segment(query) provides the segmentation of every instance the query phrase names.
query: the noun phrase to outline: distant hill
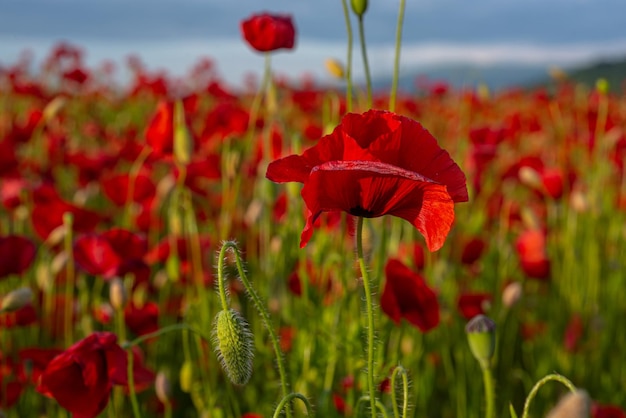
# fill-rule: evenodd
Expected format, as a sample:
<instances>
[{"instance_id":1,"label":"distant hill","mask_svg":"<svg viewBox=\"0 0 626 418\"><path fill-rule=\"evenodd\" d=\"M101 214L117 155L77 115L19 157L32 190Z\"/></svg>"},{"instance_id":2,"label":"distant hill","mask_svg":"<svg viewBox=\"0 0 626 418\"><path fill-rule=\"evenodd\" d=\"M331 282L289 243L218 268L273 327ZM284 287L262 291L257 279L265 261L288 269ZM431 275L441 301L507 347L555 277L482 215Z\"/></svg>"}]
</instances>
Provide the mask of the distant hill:
<instances>
[{"instance_id":1,"label":"distant hill","mask_svg":"<svg viewBox=\"0 0 626 418\"><path fill-rule=\"evenodd\" d=\"M615 93L623 92L626 87L626 57L619 59L601 61L582 67L564 70L564 74L568 79L580 84L586 85L591 88L595 87L597 80L602 79L608 81L610 90ZM553 83L553 80L547 79L539 81L534 85L548 85Z\"/></svg>"},{"instance_id":2,"label":"distant hill","mask_svg":"<svg viewBox=\"0 0 626 418\"><path fill-rule=\"evenodd\" d=\"M472 88L482 84L486 85L493 91L516 87L523 88L546 86L553 84L555 80L550 76L551 68L541 65L529 65L503 64L483 66L464 64L451 64L410 71L402 69L398 87L403 91L411 92L417 90L417 80L421 78L431 82L444 81L455 88ZM593 87L599 78L608 80L611 91L616 92L623 91L626 78L626 57L621 59L607 60L579 67L563 68L558 70L575 82ZM373 80L374 90L386 90L390 88L392 80L388 77Z\"/></svg>"}]
</instances>

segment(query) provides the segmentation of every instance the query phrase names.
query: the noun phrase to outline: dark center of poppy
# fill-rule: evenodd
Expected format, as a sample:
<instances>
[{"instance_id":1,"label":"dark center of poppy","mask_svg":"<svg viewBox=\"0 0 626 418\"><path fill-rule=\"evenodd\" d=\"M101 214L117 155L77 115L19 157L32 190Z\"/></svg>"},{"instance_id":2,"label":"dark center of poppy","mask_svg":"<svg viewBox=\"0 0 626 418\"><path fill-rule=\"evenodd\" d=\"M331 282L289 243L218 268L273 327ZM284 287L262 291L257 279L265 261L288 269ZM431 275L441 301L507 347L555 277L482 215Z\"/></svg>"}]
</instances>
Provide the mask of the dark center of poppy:
<instances>
[{"instance_id":1,"label":"dark center of poppy","mask_svg":"<svg viewBox=\"0 0 626 418\"><path fill-rule=\"evenodd\" d=\"M374 217L374 212L363 208L361 206L357 206L352 208L348 211L351 215L361 217L367 218L371 218Z\"/></svg>"}]
</instances>

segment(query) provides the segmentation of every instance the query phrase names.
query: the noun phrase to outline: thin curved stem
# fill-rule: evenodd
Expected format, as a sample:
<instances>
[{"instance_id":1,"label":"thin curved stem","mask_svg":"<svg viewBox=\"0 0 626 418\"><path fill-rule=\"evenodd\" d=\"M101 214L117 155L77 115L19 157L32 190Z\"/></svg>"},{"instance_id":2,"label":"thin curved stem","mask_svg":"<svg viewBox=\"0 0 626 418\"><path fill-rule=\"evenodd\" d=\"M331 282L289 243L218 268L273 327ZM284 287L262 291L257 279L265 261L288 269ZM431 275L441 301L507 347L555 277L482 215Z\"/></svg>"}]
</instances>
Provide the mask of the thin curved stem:
<instances>
[{"instance_id":1,"label":"thin curved stem","mask_svg":"<svg viewBox=\"0 0 626 418\"><path fill-rule=\"evenodd\" d=\"M576 388L570 380L561 375L557 374L550 374L539 380L531 390L525 402L523 411L522 418L527 418L529 413L530 405L532 401L536 395L538 391L543 385L549 381L554 380L559 382L566 386L572 393L576 392Z\"/></svg>"},{"instance_id":2,"label":"thin curved stem","mask_svg":"<svg viewBox=\"0 0 626 418\"><path fill-rule=\"evenodd\" d=\"M313 415L312 411L312 407L308 399L303 395L299 393L291 393L284 397L278 405L272 418L278 418L285 406L295 398L299 399L304 403L307 412L307 416L312 417Z\"/></svg>"},{"instance_id":3,"label":"thin curved stem","mask_svg":"<svg viewBox=\"0 0 626 418\"><path fill-rule=\"evenodd\" d=\"M370 406L373 418L376 418L376 401L374 379L374 342L375 338L373 301L371 284L363 253L362 235L363 223L363 217L358 217L357 230L356 228L357 255L362 277L366 304L367 328L367 380L368 392L370 399Z\"/></svg>"},{"instance_id":4,"label":"thin curved stem","mask_svg":"<svg viewBox=\"0 0 626 418\"><path fill-rule=\"evenodd\" d=\"M399 72L400 56L402 36L402 32L405 9L406 0L400 0L400 5L397 24L396 33L395 54L393 75L391 91L390 96L389 109L392 113L395 111L396 102L399 79Z\"/></svg>"},{"instance_id":5,"label":"thin curved stem","mask_svg":"<svg viewBox=\"0 0 626 418\"><path fill-rule=\"evenodd\" d=\"M239 276L239 278L256 308L269 334L275 352L278 370L281 382L281 388L283 393L283 397L289 396L289 386L287 381L285 364L281 348L280 347L278 338L273 328L267 311L256 292L249 281L246 274L237 244L233 241L225 241L219 254L224 256L226 251L231 251L235 256L235 261ZM217 270L222 272L222 276L217 276L220 283L224 281L223 270ZM291 411L287 406L286 411L287 417L291 417ZM220 258L218 264L223 264L223 258Z\"/></svg>"},{"instance_id":6,"label":"thin curved stem","mask_svg":"<svg viewBox=\"0 0 626 418\"><path fill-rule=\"evenodd\" d=\"M352 27L350 21L350 14L346 0L342 0L342 4L344 12L345 22L347 33L347 59L345 72L346 86L346 108L347 112L352 112L352 97L353 93L352 80L352 56L353 38Z\"/></svg>"},{"instance_id":7,"label":"thin curved stem","mask_svg":"<svg viewBox=\"0 0 626 418\"><path fill-rule=\"evenodd\" d=\"M367 107L368 109L372 107L373 100L372 97L372 86L369 66L365 39L364 28L363 15L358 16L358 24L360 41L365 75L366 79L367 97Z\"/></svg>"},{"instance_id":8,"label":"thin curved stem","mask_svg":"<svg viewBox=\"0 0 626 418\"><path fill-rule=\"evenodd\" d=\"M402 379L403 402L402 407L402 417L405 418L408 416L408 376L406 370L401 366L397 366L394 370L391 377L391 393L392 403L394 418L399 418L398 413L398 408L395 389L396 387L396 379L398 375L401 375Z\"/></svg>"},{"instance_id":9,"label":"thin curved stem","mask_svg":"<svg viewBox=\"0 0 626 418\"><path fill-rule=\"evenodd\" d=\"M134 368L133 366L134 362L134 358L132 349L127 349L127 369L128 383L129 395L131 402L134 418L141 418L142 415L140 411L135 389L134 382Z\"/></svg>"}]
</instances>

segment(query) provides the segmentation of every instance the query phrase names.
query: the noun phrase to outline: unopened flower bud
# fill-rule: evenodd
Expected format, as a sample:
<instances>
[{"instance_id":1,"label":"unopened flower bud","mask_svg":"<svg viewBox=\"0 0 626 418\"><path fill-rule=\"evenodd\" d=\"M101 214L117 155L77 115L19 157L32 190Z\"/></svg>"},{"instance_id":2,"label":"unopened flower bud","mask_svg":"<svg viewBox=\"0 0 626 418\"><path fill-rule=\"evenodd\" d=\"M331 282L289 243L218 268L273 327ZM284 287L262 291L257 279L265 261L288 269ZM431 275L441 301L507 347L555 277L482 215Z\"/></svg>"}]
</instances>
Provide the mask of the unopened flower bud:
<instances>
[{"instance_id":1,"label":"unopened flower bud","mask_svg":"<svg viewBox=\"0 0 626 418\"><path fill-rule=\"evenodd\" d=\"M496 340L495 335L495 330L496 326L494 321L485 315L480 314L471 319L467 324L465 328L467 335L469 345L473 355L479 362L482 368L486 368L489 367L495 350L495 344Z\"/></svg>"},{"instance_id":2,"label":"unopened flower bud","mask_svg":"<svg viewBox=\"0 0 626 418\"><path fill-rule=\"evenodd\" d=\"M179 100L175 104L174 110L173 151L176 162L181 165L185 166L190 163L193 146L192 143L192 139L185 121L185 116L183 103Z\"/></svg>"},{"instance_id":3,"label":"unopened flower bud","mask_svg":"<svg viewBox=\"0 0 626 418\"><path fill-rule=\"evenodd\" d=\"M545 418L589 418L591 413L591 401L587 391L578 389L574 392L570 392L562 398L559 402L548 414Z\"/></svg>"},{"instance_id":4,"label":"unopened flower bud","mask_svg":"<svg viewBox=\"0 0 626 418\"><path fill-rule=\"evenodd\" d=\"M356 15L360 17L366 12L368 5L368 0L351 0L351 6L353 11Z\"/></svg>"},{"instance_id":5,"label":"unopened flower bud","mask_svg":"<svg viewBox=\"0 0 626 418\"><path fill-rule=\"evenodd\" d=\"M609 82L604 78L599 78L596 82L596 89L600 94L605 95L608 93L610 86L609 87Z\"/></svg>"},{"instance_id":6,"label":"unopened flower bud","mask_svg":"<svg viewBox=\"0 0 626 418\"><path fill-rule=\"evenodd\" d=\"M236 310L230 309L220 311L217 315L215 321L214 335L216 350L223 368L230 380L237 385L245 385L251 376L254 351L252 335L244 318Z\"/></svg>"},{"instance_id":7,"label":"unopened flower bud","mask_svg":"<svg viewBox=\"0 0 626 418\"><path fill-rule=\"evenodd\" d=\"M523 289L521 282L510 282L504 289L502 293L502 301L503 305L507 308L511 308L519 301L522 296Z\"/></svg>"},{"instance_id":8,"label":"unopened flower bud","mask_svg":"<svg viewBox=\"0 0 626 418\"><path fill-rule=\"evenodd\" d=\"M333 76L339 79L345 79L345 70L343 64L337 59L330 58L325 61L325 65L328 72Z\"/></svg>"},{"instance_id":9,"label":"unopened flower bud","mask_svg":"<svg viewBox=\"0 0 626 418\"><path fill-rule=\"evenodd\" d=\"M179 373L179 382L181 390L185 393L190 393L192 389L194 377L193 369L194 369L193 363L190 361L185 361L182 366Z\"/></svg>"},{"instance_id":10,"label":"unopened flower bud","mask_svg":"<svg viewBox=\"0 0 626 418\"><path fill-rule=\"evenodd\" d=\"M155 391L156 395L160 402L166 404L170 402L171 392L171 388L169 380L164 372L161 371L157 373L155 380Z\"/></svg>"},{"instance_id":11,"label":"unopened flower bud","mask_svg":"<svg viewBox=\"0 0 626 418\"><path fill-rule=\"evenodd\" d=\"M128 300L128 295L122 280L118 277L114 277L111 281L109 285L109 300L112 307L116 310L123 310Z\"/></svg>"},{"instance_id":12,"label":"unopened flower bud","mask_svg":"<svg viewBox=\"0 0 626 418\"><path fill-rule=\"evenodd\" d=\"M2 299L2 303L0 306L0 312L11 312L19 309L31 303L33 296L32 290L28 287L21 287L10 292Z\"/></svg>"}]
</instances>

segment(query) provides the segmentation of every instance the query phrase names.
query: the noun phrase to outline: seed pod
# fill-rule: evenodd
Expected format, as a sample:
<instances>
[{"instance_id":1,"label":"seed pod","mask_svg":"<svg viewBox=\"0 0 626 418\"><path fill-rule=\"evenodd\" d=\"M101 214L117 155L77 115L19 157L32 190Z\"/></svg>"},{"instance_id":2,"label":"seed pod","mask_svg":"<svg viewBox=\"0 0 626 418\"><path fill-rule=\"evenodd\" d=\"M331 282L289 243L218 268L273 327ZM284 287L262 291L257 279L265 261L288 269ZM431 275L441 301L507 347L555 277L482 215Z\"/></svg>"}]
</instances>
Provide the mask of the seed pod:
<instances>
[{"instance_id":1,"label":"seed pod","mask_svg":"<svg viewBox=\"0 0 626 418\"><path fill-rule=\"evenodd\" d=\"M155 380L155 392L158 399L164 404L168 404L171 396L171 389L169 380L164 372L162 371L157 373Z\"/></svg>"},{"instance_id":2,"label":"seed pod","mask_svg":"<svg viewBox=\"0 0 626 418\"><path fill-rule=\"evenodd\" d=\"M473 355L479 362L482 368L490 367L489 366L495 350L495 322L491 319L484 315L477 315L468 322L465 329L467 336L469 345Z\"/></svg>"},{"instance_id":3,"label":"seed pod","mask_svg":"<svg viewBox=\"0 0 626 418\"><path fill-rule=\"evenodd\" d=\"M246 384L251 376L254 351L252 335L244 318L236 310L230 309L220 311L217 315L215 320L214 337L217 354L224 370L231 381L237 385L242 385Z\"/></svg>"}]
</instances>

